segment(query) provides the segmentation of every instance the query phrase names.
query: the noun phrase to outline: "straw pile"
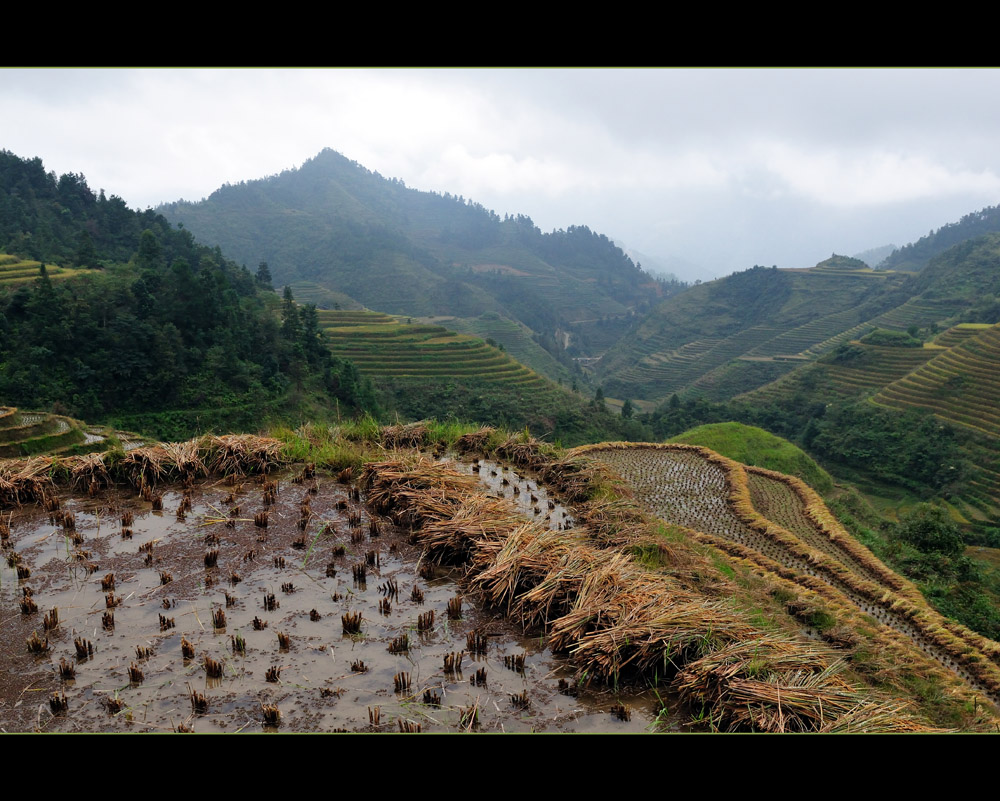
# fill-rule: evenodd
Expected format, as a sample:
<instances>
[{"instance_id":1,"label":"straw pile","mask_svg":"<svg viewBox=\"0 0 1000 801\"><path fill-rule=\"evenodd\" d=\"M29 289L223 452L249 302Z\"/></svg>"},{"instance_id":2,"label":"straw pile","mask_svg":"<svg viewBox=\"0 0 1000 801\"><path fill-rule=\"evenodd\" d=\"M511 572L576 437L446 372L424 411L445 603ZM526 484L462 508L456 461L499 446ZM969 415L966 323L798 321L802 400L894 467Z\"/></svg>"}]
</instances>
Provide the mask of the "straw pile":
<instances>
[{"instance_id":1,"label":"straw pile","mask_svg":"<svg viewBox=\"0 0 1000 801\"><path fill-rule=\"evenodd\" d=\"M41 503L57 481L69 484L77 489L85 487L89 490L108 486L121 480L137 488L154 486L157 482L178 479L192 479L212 473L227 475L232 474L265 473L282 462L282 444L280 440L252 435L205 436L182 443L171 443L135 448L124 454L108 452L66 457L35 457L31 459L5 462L0 467L0 509L33 502Z\"/></svg>"},{"instance_id":2,"label":"straw pile","mask_svg":"<svg viewBox=\"0 0 1000 801\"><path fill-rule=\"evenodd\" d=\"M543 482L557 489L569 502L574 503L587 500L590 496L594 487L600 483L612 483L611 474L607 467L594 460L576 456L568 456L560 460L544 462L536 467Z\"/></svg>"},{"instance_id":3,"label":"straw pile","mask_svg":"<svg viewBox=\"0 0 1000 801\"><path fill-rule=\"evenodd\" d=\"M131 449L120 462L120 467L125 473L127 481L134 486L153 485L167 476L170 465L168 453L162 445L155 445Z\"/></svg>"},{"instance_id":4,"label":"straw pile","mask_svg":"<svg viewBox=\"0 0 1000 801\"><path fill-rule=\"evenodd\" d=\"M223 475L239 475L268 472L282 463L282 442L277 439L249 434L239 435L206 436L199 441L199 448L205 463L211 472Z\"/></svg>"},{"instance_id":5,"label":"straw pile","mask_svg":"<svg viewBox=\"0 0 1000 801\"><path fill-rule=\"evenodd\" d=\"M111 477L105 462L104 453L89 453L75 459L68 465L73 489L78 491L81 487L88 488L95 485L102 488L111 485Z\"/></svg>"},{"instance_id":6,"label":"straw pile","mask_svg":"<svg viewBox=\"0 0 1000 801\"><path fill-rule=\"evenodd\" d=\"M389 426L383 427L381 431L381 443L385 449L418 448L424 445L427 440L428 428L424 423L413 423L413 424Z\"/></svg>"},{"instance_id":7,"label":"straw pile","mask_svg":"<svg viewBox=\"0 0 1000 801\"><path fill-rule=\"evenodd\" d=\"M554 456L554 450L551 446L547 446L534 438L524 434L511 437L497 447L495 452L496 456L523 468L537 470L549 463Z\"/></svg>"},{"instance_id":8,"label":"straw pile","mask_svg":"<svg viewBox=\"0 0 1000 801\"><path fill-rule=\"evenodd\" d=\"M180 443L165 443L163 447L167 458L182 478L188 478L192 479L207 475L208 471L200 455L200 443L198 439Z\"/></svg>"},{"instance_id":9,"label":"straw pile","mask_svg":"<svg viewBox=\"0 0 1000 801\"><path fill-rule=\"evenodd\" d=\"M474 452L482 453L491 436L495 433L496 429L485 425L476 431L459 436L454 445L459 454L466 454Z\"/></svg>"},{"instance_id":10,"label":"straw pile","mask_svg":"<svg viewBox=\"0 0 1000 801\"><path fill-rule=\"evenodd\" d=\"M716 651L686 666L680 673L675 683L683 699L708 704L727 713L716 722L732 731L748 729L773 732L840 731L886 731L907 732L926 731L927 727L906 711L902 704L871 701L839 677L843 663L825 664L821 653L810 654L801 644L771 637L758 640L743 642ZM747 653L767 654L773 671L765 678L747 677L746 666Z\"/></svg>"},{"instance_id":11,"label":"straw pile","mask_svg":"<svg viewBox=\"0 0 1000 801\"><path fill-rule=\"evenodd\" d=\"M0 508L18 507L26 503L41 503L54 485L50 474L53 462L50 457L39 456L30 459L8 462L0 471Z\"/></svg>"}]
</instances>

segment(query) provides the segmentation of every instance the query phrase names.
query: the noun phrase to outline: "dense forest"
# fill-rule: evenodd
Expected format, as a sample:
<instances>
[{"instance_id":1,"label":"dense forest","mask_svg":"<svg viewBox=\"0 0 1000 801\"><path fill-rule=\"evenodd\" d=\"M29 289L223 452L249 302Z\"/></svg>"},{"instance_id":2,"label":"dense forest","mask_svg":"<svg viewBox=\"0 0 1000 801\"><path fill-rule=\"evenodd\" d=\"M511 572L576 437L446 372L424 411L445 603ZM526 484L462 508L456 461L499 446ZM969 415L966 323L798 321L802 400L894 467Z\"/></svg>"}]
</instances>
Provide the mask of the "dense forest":
<instances>
[{"instance_id":1,"label":"dense forest","mask_svg":"<svg viewBox=\"0 0 1000 801\"><path fill-rule=\"evenodd\" d=\"M349 363L333 359L323 344L314 309L297 307L287 295L283 305L270 286L266 264L253 273L225 258L220 250L198 245L189 232L176 228L153 211L131 212L120 198L93 193L82 176L46 174L39 159L24 160L4 151L0 156L0 250L40 261L38 280L0 292L0 395L5 403L31 408L60 407L73 415L95 421L158 412L206 409L217 426L232 420L258 419L262 409L299 400L311 391L343 403L348 410L375 405L372 392ZM55 282L48 277L45 262L101 269L70 281ZM181 417L171 427L185 429Z\"/></svg>"}]
</instances>

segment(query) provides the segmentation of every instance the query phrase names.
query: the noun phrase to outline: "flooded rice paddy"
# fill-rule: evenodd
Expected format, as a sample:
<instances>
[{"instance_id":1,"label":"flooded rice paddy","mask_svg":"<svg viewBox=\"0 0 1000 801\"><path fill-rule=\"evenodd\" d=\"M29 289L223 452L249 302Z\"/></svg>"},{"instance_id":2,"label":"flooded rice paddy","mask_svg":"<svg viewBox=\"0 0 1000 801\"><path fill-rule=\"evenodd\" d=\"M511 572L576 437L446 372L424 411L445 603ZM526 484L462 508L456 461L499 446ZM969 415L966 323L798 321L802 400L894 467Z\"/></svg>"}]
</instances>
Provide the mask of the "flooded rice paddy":
<instances>
[{"instance_id":1,"label":"flooded rice paddy","mask_svg":"<svg viewBox=\"0 0 1000 801\"><path fill-rule=\"evenodd\" d=\"M10 529L0 563L0 729L7 731L385 732L407 730L429 732L642 732L655 727L659 706L656 693L622 694L576 684L572 668L551 653L542 636L527 636L462 595L457 572L422 562L406 532L370 515L353 489L326 476L304 478L291 473L269 479L170 488L144 501L132 491L107 490L93 498L61 494L59 510L22 509L2 515ZM493 463L481 462L477 471L490 492L510 498L524 512L555 528L572 526L572 518L533 481Z\"/></svg>"}]
</instances>

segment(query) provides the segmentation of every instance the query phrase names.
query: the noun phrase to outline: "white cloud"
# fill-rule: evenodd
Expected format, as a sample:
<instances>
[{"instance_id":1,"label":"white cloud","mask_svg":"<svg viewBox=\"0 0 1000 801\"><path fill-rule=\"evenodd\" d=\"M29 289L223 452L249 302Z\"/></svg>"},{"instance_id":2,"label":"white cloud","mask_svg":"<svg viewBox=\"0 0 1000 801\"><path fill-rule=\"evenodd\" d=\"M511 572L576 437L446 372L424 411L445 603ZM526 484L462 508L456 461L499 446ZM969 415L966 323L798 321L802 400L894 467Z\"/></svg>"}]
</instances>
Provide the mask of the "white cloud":
<instances>
[{"instance_id":1,"label":"white cloud","mask_svg":"<svg viewBox=\"0 0 1000 801\"><path fill-rule=\"evenodd\" d=\"M771 144L760 147L755 162L760 168L774 176L788 191L825 205L849 207L896 204L952 195L995 196L1000 194L1000 178L991 166L974 169L949 167L941 161L925 154L908 154L879 149L871 151L847 150L818 150L808 151L790 144Z\"/></svg>"}]
</instances>

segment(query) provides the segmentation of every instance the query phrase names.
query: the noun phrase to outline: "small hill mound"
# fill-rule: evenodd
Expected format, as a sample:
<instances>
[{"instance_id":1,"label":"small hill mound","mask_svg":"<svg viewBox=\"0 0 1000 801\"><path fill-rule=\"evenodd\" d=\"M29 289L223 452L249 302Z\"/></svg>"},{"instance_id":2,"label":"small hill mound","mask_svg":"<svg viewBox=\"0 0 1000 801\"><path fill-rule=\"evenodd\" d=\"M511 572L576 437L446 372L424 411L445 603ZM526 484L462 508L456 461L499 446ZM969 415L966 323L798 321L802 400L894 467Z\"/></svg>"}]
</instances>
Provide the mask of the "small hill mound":
<instances>
[{"instance_id":1,"label":"small hill mound","mask_svg":"<svg viewBox=\"0 0 1000 801\"><path fill-rule=\"evenodd\" d=\"M827 492L833 488L832 477L804 452L790 442L759 428L732 422L698 426L671 439L671 443L681 443L706 447L729 458L747 465L765 468L785 474L797 476L819 492Z\"/></svg>"},{"instance_id":2,"label":"small hill mound","mask_svg":"<svg viewBox=\"0 0 1000 801\"><path fill-rule=\"evenodd\" d=\"M819 271L871 271L869 266L861 259L833 254L830 258L818 263L813 269Z\"/></svg>"}]
</instances>

